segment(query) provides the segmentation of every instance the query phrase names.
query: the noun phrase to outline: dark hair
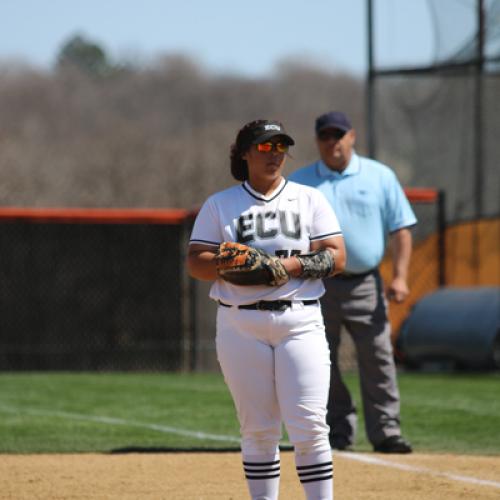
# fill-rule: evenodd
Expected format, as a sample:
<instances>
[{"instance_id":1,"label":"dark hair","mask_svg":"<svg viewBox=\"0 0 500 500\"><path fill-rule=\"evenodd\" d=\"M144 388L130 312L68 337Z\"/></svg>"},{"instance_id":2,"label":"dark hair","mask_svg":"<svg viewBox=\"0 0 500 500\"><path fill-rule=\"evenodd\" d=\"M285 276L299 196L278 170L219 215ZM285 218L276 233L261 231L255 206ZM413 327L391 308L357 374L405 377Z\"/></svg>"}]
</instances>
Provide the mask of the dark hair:
<instances>
[{"instance_id":1,"label":"dark hair","mask_svg":"<svg viewBox=\"0 0 500 500\"><path fill-rule=\"evenodd\" d=\"M243 155L250 149L252 143L249 139L249 135L248 133L249 129L253 129L257 126L267 123L267 120L255 120L248 123L240 129L237 135L235 143L231 145L230 152L230 163L231 173L234 178L239 181L247 180L249 178L247 161L243 159Z\"/></svg>"}]
</instances>

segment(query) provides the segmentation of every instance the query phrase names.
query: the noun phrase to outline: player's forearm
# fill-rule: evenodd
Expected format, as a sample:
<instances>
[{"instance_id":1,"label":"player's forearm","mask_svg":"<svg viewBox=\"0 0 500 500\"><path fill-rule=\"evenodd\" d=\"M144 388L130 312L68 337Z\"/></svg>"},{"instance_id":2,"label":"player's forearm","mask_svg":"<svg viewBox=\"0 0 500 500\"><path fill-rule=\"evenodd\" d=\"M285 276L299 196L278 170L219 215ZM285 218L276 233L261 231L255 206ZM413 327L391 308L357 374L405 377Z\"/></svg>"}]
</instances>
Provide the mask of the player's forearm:
<instances>
[{"instance_id":1,"label":"player's forearm","mask_svg":"<svg viewBox=\"0 0 500 500\"><path fill-rule=\"evenodd\" d=\"M333 271L330 276L334 276L334 275L342 273L344 271L346 262L346 253L344 243L342 238L341 245L337 245L336 247L328 247L332 253L334 257L335 267Z\"/></svg>"},{"instance_id":2,"label":"player's forearm","mask_svg":"<svg viewBox=\"0 0 500 500\"><path fill-rule=\"evenodd\" d=\"M343 239L339 243L318 245L316 249L307 254L300 254L282 261L286 270L291 277L298 277L306 279L317 279L326 278L342 272L345 266L345 249L343 243Z\"/></svg>"},{"instance_id":3,"label":"player's forearm","mask_svg":"<svg viewBox=\"0 0 500 500\"><path fill-rule=\"evenodd\" d=\"M405 228L391 234L390 239L390 247L392 259L393 271L393 278L399 278L407 281L412 248L412 238L411 231Z\"/></svg>"},{"instance_id":4,"label":"player's forearm","mask_svg":"<svg viewBox=\"0 0 500 500\"><path fill-rule=\"evenodd\" d=\"M286 271L290 277L294 278L299 277L302 271L302 266L298 259L294 257L289 257L287 258L281 259L281 261Z\"/></svg>"},{"instance_id":5,"label":"player's forearm","mask_svg":"<svg viewBox=\"0 0 500 500\"><path fill-rule=\"evenodd\" d=\"M190 251L186 259L188 272L194 278L207 281L213 281L218 278L214 258L215 253L208 251Z\"/></svg>"},{"instance_id":6,"label":"player's forearm","mask_svg":"<svg viewBox=\"0 0 500 500\"><path fill-rule=\"evenodd\" d=\"M324 249L328 249L332 254L335 265L330 277L343 272L345 268L346 260L346 252L344 239L341 235L323 240L315 241L311 246L311 250L314 251Z\"/></svg>"}]
</instances>

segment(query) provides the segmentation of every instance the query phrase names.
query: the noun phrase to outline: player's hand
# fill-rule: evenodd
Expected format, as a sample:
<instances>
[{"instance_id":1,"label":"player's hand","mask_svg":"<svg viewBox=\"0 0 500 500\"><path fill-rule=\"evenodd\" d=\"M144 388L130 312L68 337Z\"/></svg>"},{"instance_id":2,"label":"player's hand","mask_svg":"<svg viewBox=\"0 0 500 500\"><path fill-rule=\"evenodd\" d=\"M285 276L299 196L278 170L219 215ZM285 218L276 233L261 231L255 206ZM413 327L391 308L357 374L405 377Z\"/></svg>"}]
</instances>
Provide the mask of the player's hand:
<instances>
[{"instance_id":1,"label":"player's hand","mask_svg":"<svg viewBox=\"0 0 500 500\"><path fill-rule=\"evenodd\" d=\"M388 300L397 303L402 303L408 297L409 293L409 288L406 281L402 278L395 277L392 281L389 286L386 293Z\"/></svg>"}]
</instances>

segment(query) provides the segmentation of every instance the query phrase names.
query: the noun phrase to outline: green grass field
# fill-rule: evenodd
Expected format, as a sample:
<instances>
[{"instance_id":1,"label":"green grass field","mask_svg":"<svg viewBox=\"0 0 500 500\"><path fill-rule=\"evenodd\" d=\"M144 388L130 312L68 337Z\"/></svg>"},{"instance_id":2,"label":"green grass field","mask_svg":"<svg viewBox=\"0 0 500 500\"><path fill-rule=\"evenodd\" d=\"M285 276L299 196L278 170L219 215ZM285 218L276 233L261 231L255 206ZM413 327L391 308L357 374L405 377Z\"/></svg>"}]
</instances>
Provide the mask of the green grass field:
<instances>
[{"instance_id":1,"label":"green grass field","mask_svg":"<svg viewBox=\"0 0 500 500\"><path fill-rule=\"evenodd\" d=\"M67 452L182 449L222 449L238 447L238 425L230 396L221 376L216 374L56 373L0 373L0 453ZM413 444L416 451L500 455L500 374L428 374L402 373L399 378L402 401L402 422L404 434ZM367 451L371 449L365 437L360 411L361 424L356 451ZM358 378L352 373L345 378L359 403Z\"/></svg>"}]
</instances>

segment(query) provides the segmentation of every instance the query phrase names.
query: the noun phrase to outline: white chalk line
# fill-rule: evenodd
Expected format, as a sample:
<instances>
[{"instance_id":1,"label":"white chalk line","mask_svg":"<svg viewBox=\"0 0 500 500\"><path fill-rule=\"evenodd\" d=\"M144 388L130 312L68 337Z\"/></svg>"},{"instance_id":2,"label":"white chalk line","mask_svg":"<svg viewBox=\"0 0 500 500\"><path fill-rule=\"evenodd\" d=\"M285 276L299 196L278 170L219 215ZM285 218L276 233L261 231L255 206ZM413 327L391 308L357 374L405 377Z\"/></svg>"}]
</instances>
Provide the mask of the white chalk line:
<instances>
[{"instance_id":1,"label":"white chalk line","mask_svg":"<svg viewBox=\"0 0 500 500\"><path fill-rule=\"evenodd\" d=\"M240 444L241 441L239 437L186 430L175 427L132 421L113 417L101 416L96 416L60 411L53 411L40 409L26 408L21 409L2 405L0 405L0 411L9 413L26 414L63 418L76 420L89 421L110 425L120 425L134 427L144 428L159 432L180 435L193 438L236 443ZM445 472L436 471L428 468L398 463L372 456L350 452L342 452L334 456L371 464L389 467L410 472L414 472L444 478L476 485L489 486L500 489L500 482L480 479L474 477ZM282 443L288 445L291 443Z\"/></svg>"},{"instance_id":2,"label":"white chalk line","mask_svg":"<svg viewBox=\"0 0 500 500\"><path fill-rule=\"evenodd\" d=\"M485 486L490 486L496 488L500 488L500 482L480 479L474 477L445 472L436 471L428 468L398 463L376 457L350 452L343 452L336 455L353 460L376 465L391 467L409 472L413 472L425 474L438 477L442 477L453 480L467 483Z\"/></svg>"},{"instance_id":3,"label":"white chalk line","mask_svg":"<svg viewBox=\"0 0 500 500\"><path fill-rule=\"evenodd\" d=\"M241 441L239 437L214 434L196 431L191 431L174 427L148 423L127 420L113 417L101 416L97 416L60 411L53 411L49 410L24 408L21 409L0 405L0 411L11 413L28 414L42 416L56 417L69 419L86 421L90 421L103 424L114 425L119 425L143 428L164 433L179 435L204 440L210 440L237 443Z\"/></svg>"}]
</instances>

